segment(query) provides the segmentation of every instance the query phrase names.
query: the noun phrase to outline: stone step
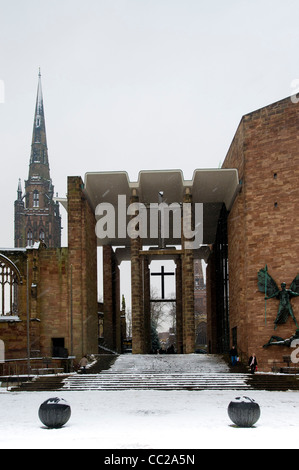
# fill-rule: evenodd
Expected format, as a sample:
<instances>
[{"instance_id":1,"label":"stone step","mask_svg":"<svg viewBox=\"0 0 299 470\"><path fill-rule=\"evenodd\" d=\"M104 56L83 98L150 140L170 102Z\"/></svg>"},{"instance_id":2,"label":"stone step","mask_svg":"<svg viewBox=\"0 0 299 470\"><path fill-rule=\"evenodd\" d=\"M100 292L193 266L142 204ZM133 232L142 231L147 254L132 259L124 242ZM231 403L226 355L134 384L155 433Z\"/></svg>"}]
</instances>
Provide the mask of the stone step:
<instances>
[{"instance_id":1,"label":"stone step","mask_svg":"<svg viewBox=\"0 0 299 470\"><path fill-rule=\"evenodd\" d=\"M65 379L63 389L68 390L140 390L204 390L239 389L245 390L251 387L246 382L247 374L197 374L193 373L187 374L145 373L113 373L103 373L95 375L71 375Z\"/></svg>"},{"instance_id":2,"label":"stone step","mask_svg":"<svg viewBox=\"0 0 299 470\"><path fill-rule=\"evenodd\" d=\"M275 374L257 374L259 373L249 376L248 382L254 390L259 390L276 391L299 390L299 381L298 376L293 375Z\"/></svg>"},{"instance_id":3,"label":"stone step","mask_svg":"<svg viewBox=\"0 0 299 470\"><path fill-rule=\"evenodd\" d=\"M17 386L13 386L9 389L12 391L19 391L17 392L26 391L54 391L59 390L64 386L64 381L68 375L62 374L64 375L46 376L36 376L33 380L24 382Z\"/></svg>"},{"instance_id":4,"label":"stone step","mask_svg":"<svg viewBox=\"0 0 299 470\"><path fill-rule=\"evenodd\" d=\"M85 391L91 390L98 391L149 390L163 390L167 391L190 390L265 390L276 391L299 390L299 383L298 376L281 374L264 374L258 373L253 375L248 373L231 371L221 358L211 355L199 356L195 355L187 356L180 355L168 356L130 356L124 355L117 358L108 356L98 360L96 365L91 368L87 374L71 374L60 376L38 376L31 382L24 383L19 387L11 387L11 391L64 391Z\"/></svg>"}]
</instances>

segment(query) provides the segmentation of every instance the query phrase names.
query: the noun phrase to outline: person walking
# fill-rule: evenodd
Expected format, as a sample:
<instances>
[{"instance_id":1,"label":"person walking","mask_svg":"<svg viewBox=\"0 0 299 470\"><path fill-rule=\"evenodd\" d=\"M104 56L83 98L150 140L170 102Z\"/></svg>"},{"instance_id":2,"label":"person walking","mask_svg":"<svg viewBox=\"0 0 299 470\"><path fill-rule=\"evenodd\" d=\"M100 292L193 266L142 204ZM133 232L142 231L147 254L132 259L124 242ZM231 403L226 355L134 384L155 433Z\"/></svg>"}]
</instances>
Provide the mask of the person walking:
<instances>
[{"instance_id":1,"label":"person walking","mask_svg":"<svg viewBox=\"0 0 299 470\"><path fill-rule=\"evenodd\" d=\"M233 345L229 353L231 358L232 366L235 366L237 363L238 359L238 355L237 350L235 346L236 345Z\"/></svg>"},{"instance_id":2,"label":"person walking","mask_svg":"<svg viewBox=\"0 0 299 470\"><path fill-rule=\"evenodd\" d=\"M254 374L257 368L257 360L255 355L253 352L252 356L250 356L248 364L249 364L250 368L252 374Z\"/></svg>"}]
</instances>

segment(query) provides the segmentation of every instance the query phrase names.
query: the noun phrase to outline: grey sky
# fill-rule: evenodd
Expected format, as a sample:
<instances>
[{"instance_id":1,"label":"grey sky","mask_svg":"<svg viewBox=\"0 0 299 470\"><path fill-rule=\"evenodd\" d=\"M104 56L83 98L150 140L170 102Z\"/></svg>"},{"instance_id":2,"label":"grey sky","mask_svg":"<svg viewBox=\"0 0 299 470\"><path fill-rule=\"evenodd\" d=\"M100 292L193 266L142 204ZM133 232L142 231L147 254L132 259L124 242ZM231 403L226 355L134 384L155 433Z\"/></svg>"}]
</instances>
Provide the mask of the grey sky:
<instances>
[{"instance_id":1,"label":"grey sky","mask_svg":"<svg viewBox=\"0 0 299 470\"><path fill-rule=\"evenodd\" d=\"M298 45L299 41L299 0L211 0L33 0L0 0L0 78L5 84L5 102L0 105L1 200L1 219L6 221L0 233L0 246L13 246L13 208L19 176L23 181L27 178L39 66L41 69L51 174L56 191L63 197L66 192L67 175L84 175L86 171L127 170L131 179L135 181L141 169L182 169L186 179L191 178L195 168L218 167L225 156L242 115L291 95L291 81L299 77Z\"/></svg>"}]
</instances>

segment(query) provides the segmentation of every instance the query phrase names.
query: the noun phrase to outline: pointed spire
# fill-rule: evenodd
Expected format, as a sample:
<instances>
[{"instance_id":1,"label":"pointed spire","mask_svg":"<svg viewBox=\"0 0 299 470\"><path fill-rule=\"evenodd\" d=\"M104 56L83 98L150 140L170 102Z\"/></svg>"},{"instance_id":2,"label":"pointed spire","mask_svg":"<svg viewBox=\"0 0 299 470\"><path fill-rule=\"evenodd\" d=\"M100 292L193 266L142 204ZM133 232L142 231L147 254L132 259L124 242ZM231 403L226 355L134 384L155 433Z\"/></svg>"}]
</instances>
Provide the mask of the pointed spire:
<instances>
[{"instance_id":1,"label":"pointed spire","mask_svg":"<svg viewBox=\"0 0 299 470\"><path fill-rule=\"evenodd\" d=\"M38 75L38 83L34 116L32 140L28 179L25 182L23 195L21 180L19 180L17 192L17 199L14 204L15 210L15 247L26 247L28 239L38 240L43 233L43 240L49 248L60 247L61 243L61 222L58 203L53 200L54 188L50 175L46 135L43 98L41 79L41 73L39 68Z\"/></svg>"},{"instance_id":2,"label":"pointed spire","mask_svg":"<svg viewBox=\"0 0 299 470\"><path fill-rule=\"evenodd\" d=\"M21 179L19 178L17 193L18 196L17 197L18 201L21 201L22 199L22 190Z\"/></svg>"},{"instance_id":3,"label":"pointed spire","mask_svg":"<svg viewBox=\"0 0 299 470\"><path fill-rule=\"evenodd\" d=\"M38 83L36 103L34 119L32 141L30 162L29 175L29 179L33 176L41 176L42 178L50 180L48 154L46 134L43 99L40 68L39 67L38 79Z\"/></svg>"},{"instance_id":4,"label":"pointed spire","mask_svg":"<svg viewBox=\"0 0 299 470\"><path fill-rule=\"evenodd\" d=\"M40 118L44 117L43 106L42 86L41 83L41 74L40 69L39 67L38 82L37 98L36 105L36 111L35 116L36 118ZM37 121L35 124L37 128L38 126Z\"/></svg>"}]
</instances>

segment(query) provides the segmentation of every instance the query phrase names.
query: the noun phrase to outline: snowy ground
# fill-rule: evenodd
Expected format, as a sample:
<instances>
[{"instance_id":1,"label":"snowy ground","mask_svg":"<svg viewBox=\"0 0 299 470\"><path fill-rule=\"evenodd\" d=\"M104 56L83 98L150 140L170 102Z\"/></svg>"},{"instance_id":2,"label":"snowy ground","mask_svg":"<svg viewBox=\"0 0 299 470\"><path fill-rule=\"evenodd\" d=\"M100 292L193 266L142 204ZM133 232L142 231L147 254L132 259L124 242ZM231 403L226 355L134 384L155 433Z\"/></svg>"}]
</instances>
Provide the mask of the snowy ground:
<instances>
[{"instance_id":1,"label":"snowy ground","mask_svg":"<svg viewBox=\"0 0 299 470\"><path fill-rule=\"evenodd\" d=\"M144 449L176 449L259 448L299 448L299 392L276 392L254 391L246 394L257 401L261 408L261 416L254 428L244 429L234 427L227 414L227 407L230 401L241 393L232 391L218 392L202 391L198 392L126 391L128 392L65 392L61 393L41 392L24 392L20 393L8 392L0 394L0 448L35 448ZM71 406L72 415L68 423L61 429L51 430L44 427L38 417L38 410L41 403L47 399L56 396L66 399Z\"/></svg>"},{"instance_id":2,"label":"snowy ground","mask_svg":"<svg viewBox=\"0 0 299 470\"><path fill-rule=\"evenodd\" d=\"M175 449L208 449L299 448L299 392L237 391L133 391L111 392L92 391L78 392L73 391L51 392L9 392L2 388L0 392L0 448L55 449ZM261 416L255 427L247 429L235 427L228 416L227 408L231 400L240 395L246 395L256 400L261 407ZM69 422L62 429L46 429L38 418L38 410L41 403L47 399L56 396L63 398L70 404L72 412Z\"/></svg>"}]
</instances>

